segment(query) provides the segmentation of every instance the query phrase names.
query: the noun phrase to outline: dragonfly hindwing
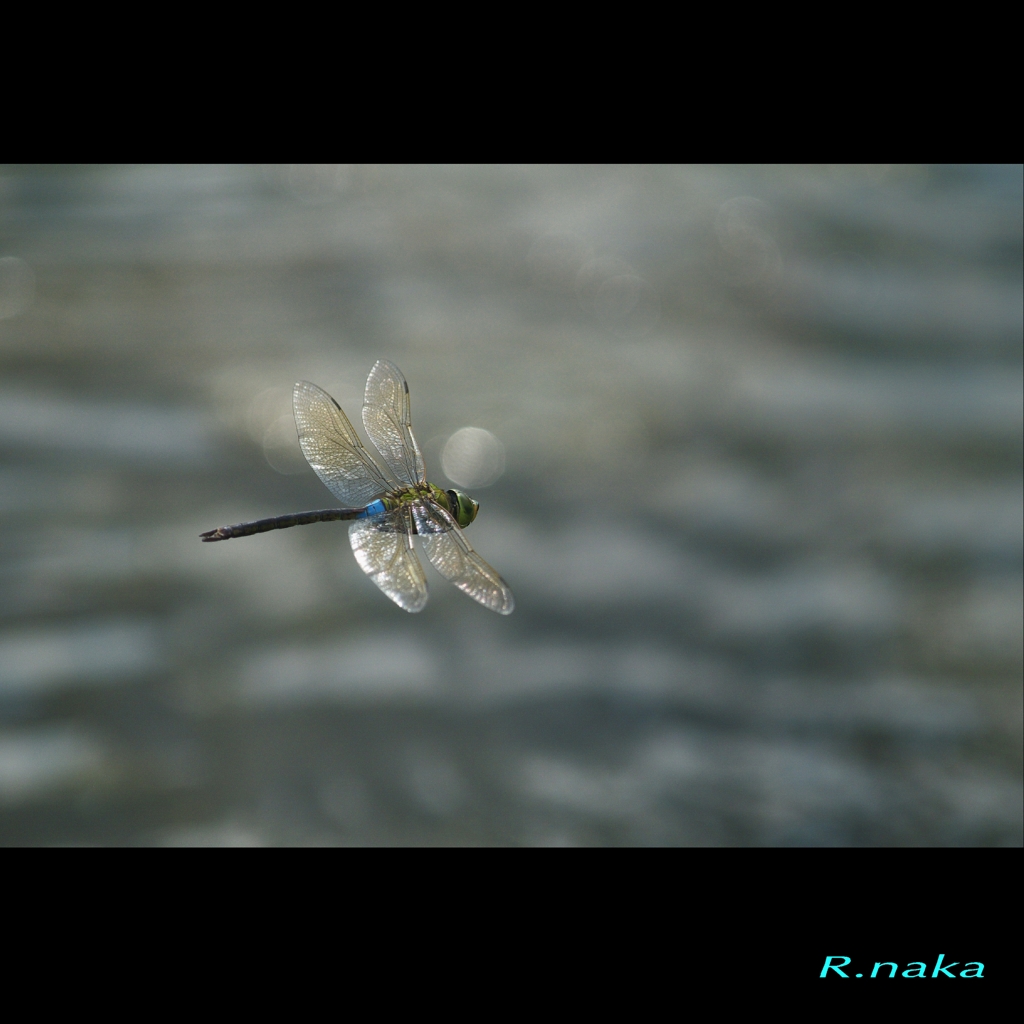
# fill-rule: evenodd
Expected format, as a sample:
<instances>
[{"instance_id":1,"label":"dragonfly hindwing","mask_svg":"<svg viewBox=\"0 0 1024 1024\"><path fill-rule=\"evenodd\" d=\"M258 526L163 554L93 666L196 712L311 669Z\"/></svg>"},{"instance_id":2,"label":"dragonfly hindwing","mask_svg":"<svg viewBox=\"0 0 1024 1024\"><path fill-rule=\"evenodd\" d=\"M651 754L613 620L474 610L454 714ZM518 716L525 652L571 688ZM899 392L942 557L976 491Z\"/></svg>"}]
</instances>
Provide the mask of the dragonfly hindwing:
<instances>
[{"instance_id":1,"label":"dragonfly hindwing","mask_svg":"<svg viewBox=\"0 0 1024 1024\"><path fill-rule=\"evenodd\" d=\"M428 597L427 584L422 566L413 548L413 528L409 505L353 522L349 528L349 539L356 559L361 568L384 593L407 612L418 612L426 605Z\"/></svg>"},{"instance_id":2,"label":"dragonfly hindwing","mask_svg":"<svg viewBox=\"0 0 1024 1024\"><path fill-rule=\"evenodd\" d=\"M410 504L414 525L429 560L439 573L468 595L486 607L501 614L510 614L514 608L514 601L510 589L498 573L475 552L452 516L432 500L426 499Z\"/></svg>"}]
</instances>

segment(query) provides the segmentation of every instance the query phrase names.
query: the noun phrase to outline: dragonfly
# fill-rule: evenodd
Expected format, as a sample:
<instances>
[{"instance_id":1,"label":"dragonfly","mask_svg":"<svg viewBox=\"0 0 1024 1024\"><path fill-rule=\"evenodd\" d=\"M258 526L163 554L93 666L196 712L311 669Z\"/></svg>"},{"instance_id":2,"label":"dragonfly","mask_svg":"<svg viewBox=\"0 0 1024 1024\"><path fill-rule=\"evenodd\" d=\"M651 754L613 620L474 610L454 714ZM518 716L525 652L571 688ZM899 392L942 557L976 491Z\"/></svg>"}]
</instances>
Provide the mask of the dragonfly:
<instances>
[{"instance_id":1,"label":"dragonfly","mask_svg":"<svg viewBox=\"0 0 1024 1024\"><path fill-rule=\"evenodd\" d=\"M411 613L422 611L429 598L425 574L412 542L416 536L430 563L450 582L487 608L506 616L514 610L513 594L501 576L475 552L462 531L477 518L479 503L458 489L442 489L426 481L424 459L412 432L409 384L396 365L386 360L377 360L366 381L362 414L364 428L384 464L378 463L366 448L338 403L324 389L304 380L293 385L293 411L302 453L321 481L346 507L296 513L220 528L200 534L204 542L221 541L316 522L350 520L349 539L358 565L396 605Z\"/></svg>"}]
</instances>

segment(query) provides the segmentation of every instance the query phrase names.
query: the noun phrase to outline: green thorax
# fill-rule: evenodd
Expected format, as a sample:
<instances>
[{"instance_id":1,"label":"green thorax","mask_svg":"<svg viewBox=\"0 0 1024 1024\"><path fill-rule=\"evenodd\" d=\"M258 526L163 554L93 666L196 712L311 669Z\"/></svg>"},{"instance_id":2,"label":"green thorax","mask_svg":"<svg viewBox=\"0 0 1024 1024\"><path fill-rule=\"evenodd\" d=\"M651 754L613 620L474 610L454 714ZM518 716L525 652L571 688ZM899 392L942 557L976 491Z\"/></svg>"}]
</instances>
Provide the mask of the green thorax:
<instances>
[{"instance_id":1,"label":"green thorax","mask_svg":"<svg viewBox=\"0 0 1024 1024\"><path fill-rule=\"evenodd\" d=\"M425 498L429 498L435 501L451 514L452 510L448 496L444 491L432 484L427 483L393 490L381 498L388 510L392 511L402 505Z\"/></svg>"},{"instance_id":2,"label":"green thorax","mask_svg":"<svg viewBox=\"0 0 1024 1024\"><path fill-rule=\"evenodd\" d=\"M455 490L445 491L430 483L426 483L408 487L395 489L380 498L389 512L405 504L425 498L431 499L451 514L462 527L468 526L476 517L479 507L478 503L467 495Z\"/></svg>"}]
</instances>

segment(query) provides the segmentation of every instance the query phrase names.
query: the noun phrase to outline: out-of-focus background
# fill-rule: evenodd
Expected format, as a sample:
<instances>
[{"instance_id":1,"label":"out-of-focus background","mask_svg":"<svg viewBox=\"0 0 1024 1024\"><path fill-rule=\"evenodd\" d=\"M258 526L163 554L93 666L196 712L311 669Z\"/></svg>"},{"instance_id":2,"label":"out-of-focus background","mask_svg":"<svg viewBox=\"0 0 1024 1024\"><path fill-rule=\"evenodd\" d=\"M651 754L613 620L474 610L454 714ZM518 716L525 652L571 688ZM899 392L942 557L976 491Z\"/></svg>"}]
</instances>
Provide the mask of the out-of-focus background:
<instances>
[{"instance_id":1,"label":"out-of-focus background","mask_svg":"<svg viewBox=\"0 0 1024 1024\"><path fill-rule=\"evenodd\" d=\"M179 845L1020 845L1022 841L1022 167L6 167L0 182L0 844ZM357 425L365 376L378 357L396 361L410 382L414 424L434 483L461 484L482 503L468 538L511 584L518 606L508 618L480 608L429 569L431 603L414 617L393 605L355 565L344 523L321 524L208 546L197 535L219 525L337 504L299 454L289 405L292 382L311 379L336 397Z\"/></svg>"}]
</instances>

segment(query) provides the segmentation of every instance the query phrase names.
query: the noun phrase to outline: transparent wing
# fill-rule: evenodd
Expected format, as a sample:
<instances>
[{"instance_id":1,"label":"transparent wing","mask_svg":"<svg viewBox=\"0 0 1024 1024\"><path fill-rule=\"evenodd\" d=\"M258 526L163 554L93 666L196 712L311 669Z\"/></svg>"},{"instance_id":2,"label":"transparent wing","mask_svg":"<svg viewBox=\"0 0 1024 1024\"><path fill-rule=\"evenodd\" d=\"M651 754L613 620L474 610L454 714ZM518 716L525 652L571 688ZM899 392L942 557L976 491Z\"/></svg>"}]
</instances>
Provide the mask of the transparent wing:
<instances>
[{"instance_id":1,"label":"transparent wing","mask_svg":"<svg viewBox=\"0 0 1024 1024\"><path fill-rule=\"evenodd\" d=\"M408 385L400 370L390 361L378 360L367 378L362 415L364 426L371 441L385 462L400 482L410 485L425 482L425 471L423 459L412 432L410 399Z\"/></svg>"},{"instance_id":2,"label":"transparent wing","mask_svg":"<svg viewBox=\"0 0 1024 1024\"><path fill-rule=\"evenodd\" d=\"M293 392L293 408L299 440L305 458L321 480L335 496L348 506L363 506L393 487L363 444L337 402L322 389L311 383L303 381L295 384Z\"/></svg>"},{"instance_id":3,"label":"transparent wing","mask_svg":"<svg viewBox=\"0 0 1024 1024\"><path fill-rule=\"evenodd\" d=\"M349 539L358 564L379 588L400 607L409 612L420 612L428 601L426 578L421 564L413 548L413 524L407 505L392 511L352 522L349 528Z\"/></svg>"},{"instance_id":4,"label":"transparent wing","mask_svg":"<svg viewBox=\"0 0 1024 1024\"><path fill-rule=\"evenodd\" d=\"M458 525L449 513L428 498L410 503L412 517L428 558L433 566L447 579L475 600L492 610L506 615L514 610L514 599L508 586L498 573L474 551Z\"/></svg>"}]
</instances>

